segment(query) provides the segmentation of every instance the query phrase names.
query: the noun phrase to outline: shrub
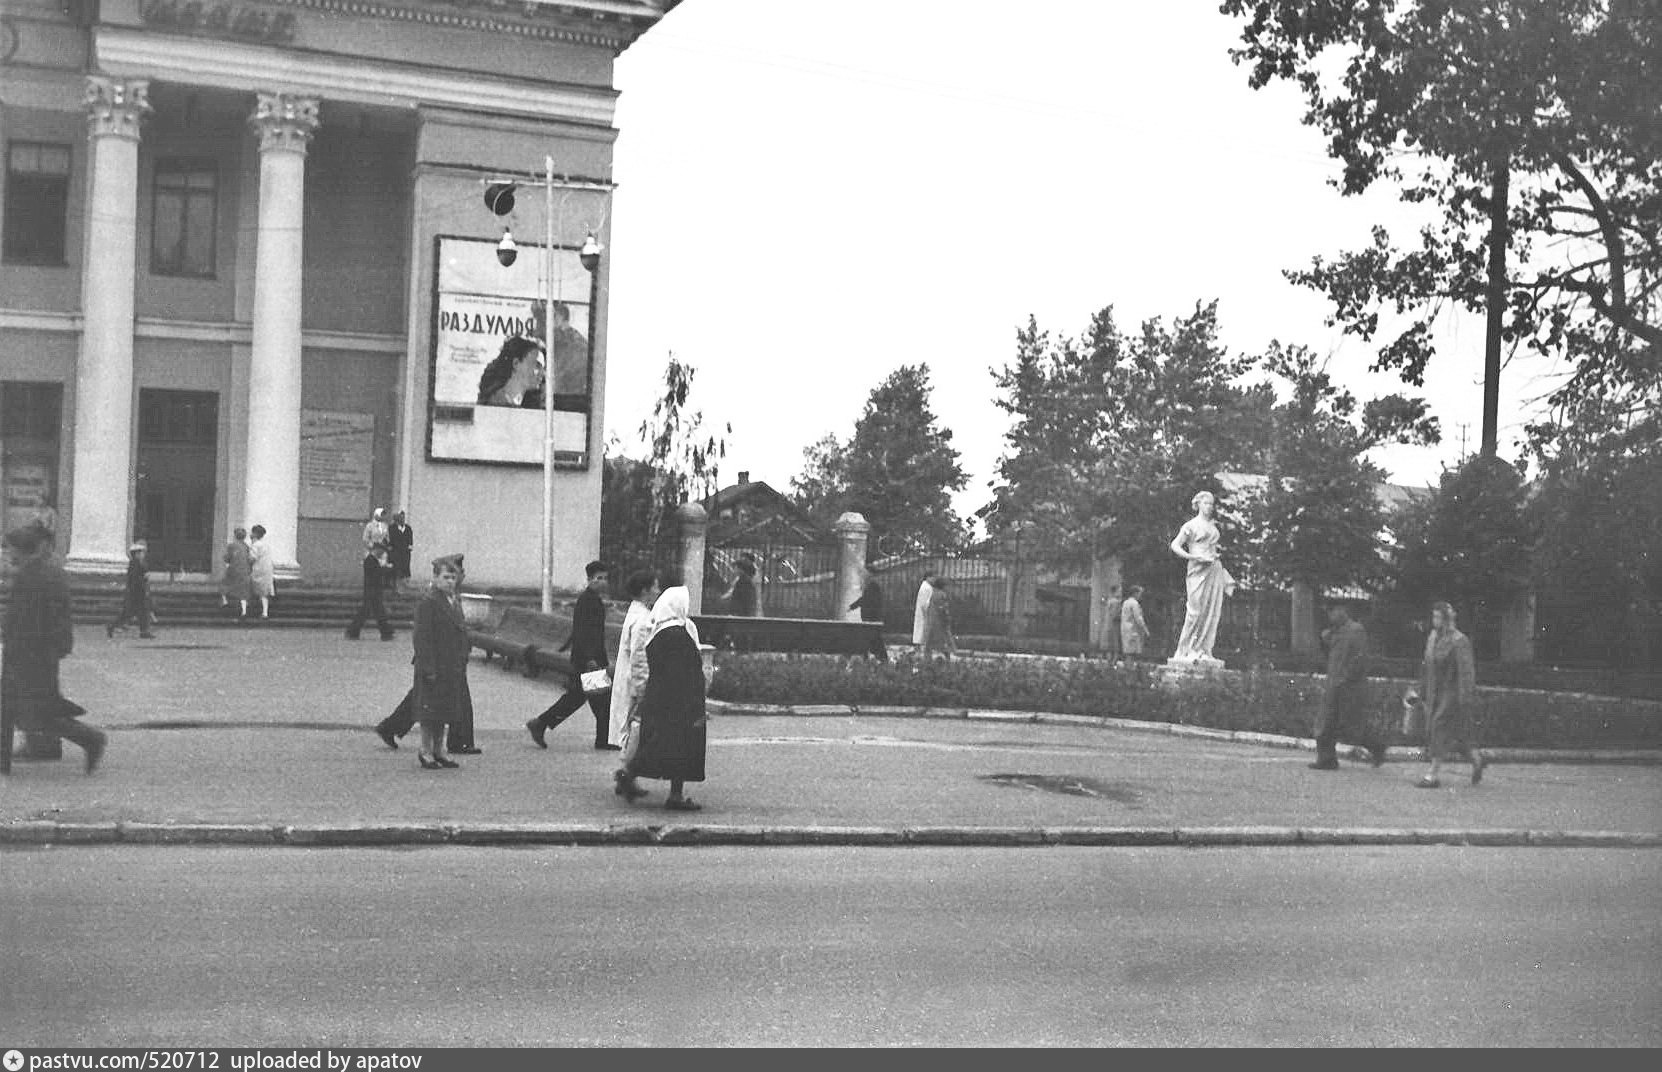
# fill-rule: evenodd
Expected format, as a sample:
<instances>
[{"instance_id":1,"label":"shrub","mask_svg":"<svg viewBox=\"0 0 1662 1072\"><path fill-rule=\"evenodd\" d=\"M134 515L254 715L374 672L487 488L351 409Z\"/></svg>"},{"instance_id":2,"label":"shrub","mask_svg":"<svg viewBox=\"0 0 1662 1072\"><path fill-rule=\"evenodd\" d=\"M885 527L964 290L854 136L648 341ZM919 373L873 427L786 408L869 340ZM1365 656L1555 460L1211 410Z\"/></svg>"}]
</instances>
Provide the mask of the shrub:
<instances>
[{"instance_id":1,"label":"shrub","mask_svg":"<svg viewBox=\"0 0 1662 1072\"><path fill-rule=\"evenodd\" d=\"M723 652L718 657L711 698L742 703L971 708L1089 715L1308 737L1325 687L1321 676L1260 669L1174 681L1148 664L1025 656L962 656L953 660L926 660L907 654L888 664L857 656ZM1490 747L1594 748L1662 747L1662 706L1628 700L1503 689L1480 688L1479 742ZM1402 680L1370 679L1366 715L1391 744L1411 744L1400 734Z\"/></svg>"}]
</instances>

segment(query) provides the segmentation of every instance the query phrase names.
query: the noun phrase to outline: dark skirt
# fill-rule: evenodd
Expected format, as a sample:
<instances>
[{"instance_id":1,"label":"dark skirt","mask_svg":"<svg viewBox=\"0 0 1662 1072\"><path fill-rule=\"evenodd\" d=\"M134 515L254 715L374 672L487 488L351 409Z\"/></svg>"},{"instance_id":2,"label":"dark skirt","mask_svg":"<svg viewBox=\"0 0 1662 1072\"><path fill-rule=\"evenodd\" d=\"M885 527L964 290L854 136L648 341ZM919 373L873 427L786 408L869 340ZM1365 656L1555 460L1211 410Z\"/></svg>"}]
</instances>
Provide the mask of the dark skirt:
<instances>
[{"instance_id":1,"label":"dark skirt","mask_svg":"<svg viewBox=\"0 0 1662 1072\"><path fill-rule=\"evenodd\" d=\"M430 684L424 683L419 672L414 675L414 697L416 721L424 727L453 726L465 721L471 723L472 702L466 674L465 669L458 671L440 672Z\"/></svg>"},{"instance_id":2,"label":"dark skirt","mask_svg":"<svg viewBox=\"0 0 1662 1072\"><path fill-rule=\"evenodd\" d=\"M658 634L647 644L648 676L639 707L639 744L628 770L637 777L683 781L705 780L706 718L702 658L695 643L683 628L669 628Z\"/></svg>"}]
</instances>

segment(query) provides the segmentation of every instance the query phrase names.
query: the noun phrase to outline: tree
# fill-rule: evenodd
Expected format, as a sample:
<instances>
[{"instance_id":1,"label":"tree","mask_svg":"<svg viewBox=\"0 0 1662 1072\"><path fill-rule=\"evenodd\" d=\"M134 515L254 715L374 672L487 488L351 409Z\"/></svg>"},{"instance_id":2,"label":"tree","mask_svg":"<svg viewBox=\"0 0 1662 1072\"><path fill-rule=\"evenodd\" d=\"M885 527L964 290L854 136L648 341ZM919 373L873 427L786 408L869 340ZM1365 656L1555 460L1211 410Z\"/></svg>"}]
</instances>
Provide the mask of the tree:
<instances>
[{"instance_id":1,"label":"tree","mask_svg":"<svg viewBox=\"0 0 1662 1072\"><path fill-rule=\"evenodd\" d=\"M1370 341L1380 329L1381 310L1414 311L1411 321L1379 349L1375 364L1418 386L1435 351L1430 325L1444 307L1486 312L1489 318L1482 453L1495 456L1501 346L1519 344L1564 359L1569 373L1551 397L1560 419L1533 427L1535 436L1554 436L1566 421L1616 410L1653 411L1659 398L1654 368L1662 359L1662 28L1652 0L1223 0L1224 14L1249 18L1233 60L1250 64L1254 89L1280 78L1297 82L1308 104L1305 121L1327 134L1329 153L1346 165L1338 185L1346 195L1359 194L1381 178L1401 183L1405 201L1435 205L1441 220L1421 231L1417 248L1399 248L1377 227L1370 246L1286 275L1327 295L1345 331ZM1592 411L1577 404L1591 394L1612 404ZM1344 60L1342 77L1327 77L1337 60Z\"/></svg>"},{"instance_id":2,"label":"tree","mask_svg":"<svg viewBox=\"0 0 1662 1072\"><path fill-rule=\"evenodd\" d=\"M706 498L719 489L719 467L726 454L726 436L732 433L731 423L724 425L720 434L706 432L702 410L687 408L696 371L670 354L665 372L663 394L656 400L651 416L641 424L638 435L647 449L651 496L648 517L648 535L654 543L663 529L664 522L682 503Z\"/></svg>"},{"instance_id":3,"label":"tree","mask_svg":"<svg viewBox=\"0 0 1662 1072\"><path fill-rule=\"evenodd\" d=\"M1495 655L1498 623L1508 604L1530 586L1536 529L1525 507L1526 491L1520 470L1503 460L1479 454L1472 457L1458 468L1444 471L1435 496L1402 512L1397 521L1396 584L1387 601L1395 615L1424 621L1431 602L1446 601L1455 607L1462 629L1471 635L1483 656Z\"/></svg>"},{"instance_id":4,"label":"tree","mask_svg":"<svg viewBox=\"0 0 1662 1072\"><path fill-rule=\"evenodd\" d=\"M998 468L1000 483L985 514L992 533L1021 531L1053 566L1082 566L1098 555L1118 555L1129 574L1150 580L1173 571L1169 542L1191 512L1190 499L1201 488L1219 494L1220 519L1228 523L1227 503L1214 474L1226 470L1262 471L1272 397L1267 387L1242 386L1253 360L1225 354L1218 340L1215 301L1173 321L1147 320L1135 338L1120 333L1109 306L1094 316L1082 338L1053 337L1032 319L1018 332L1015 362L993 371L1000 408L1014 418Z\"/></svg>"},{"instance_id":5,"label":"tree","mask_svg":"<svg viewBox=\"0 0 1662 1072\"><path fill-rule=\"evenodd\" d=\"M600 538L602 557L612 561L628 558L650 557L657 543L654 527L655 491L658 475L649 463L622 453L622 445L615 437L608 441L603 467Z\"/></svg>"},{"instance_id":6,"label":"tree","mask_svg":"<svg viewBox=\"0 0 1662 1072\"><path fill-rule=\"evenodd\" d=\"M1368 451L1386 443L1436 443L1440 437L1436 418L1427 416L1424 400L1391 395L1361 404L1350 391L1337 387L1309 349L1272 342L1263 359L1263 367L1289 388L1287 400L1273 406L1264 482L1238 496L1242 535L1240 542L1245 574L1289 585L1301 582L1316 590L1357 585L1373 589L1382 583L1387 569L1381 538L1387 519L1375 488L1387 475L1365 457Z\"/></svg>"},{"instance_id":7,"label":"tree","mask_svg":"<svg viewBox=\"0 0 1662 1072\"><path fill-rule=\"evenodd\" d=\"M929 404L931 388L927 364L902 366L873 389L846 445L831 434L804 450L804 471L791 481L796 501L824 522L847 510L859 511L873 527L867 545L872 556L905 548L939 548L959 545L967 535L966 525L951 506L951 492L962 490L968 482L949 429L940 428Z\"/></svg>"},{"instance_id":8,"label":"tree","mask_svg":"<svg viewBox=\"0 0 1662 1072\"><path fill-rule=\"evenodd\" d=\"M832 432L804 449L802 471L791 479L791 497L811 518L828 527L848 508L849 497L848 480L848 446Z\"/></svg>"}]
</instances>

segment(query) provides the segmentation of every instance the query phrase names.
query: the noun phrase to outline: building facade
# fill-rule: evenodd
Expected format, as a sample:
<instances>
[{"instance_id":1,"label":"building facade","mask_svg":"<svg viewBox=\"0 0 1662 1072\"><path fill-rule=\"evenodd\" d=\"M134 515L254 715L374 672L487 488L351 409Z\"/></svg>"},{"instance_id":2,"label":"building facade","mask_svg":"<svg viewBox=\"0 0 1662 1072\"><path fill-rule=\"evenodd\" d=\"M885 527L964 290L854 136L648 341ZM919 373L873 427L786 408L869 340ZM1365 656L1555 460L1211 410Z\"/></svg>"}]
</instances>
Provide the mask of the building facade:
<instances>
[{"instance_id":1,"label":"building facade","mask_svg":"<svg viewBox=\"0 0 1662 1072\"><path fill-rule=\"evenodd\" d=\"M545 435L555 441L551 554L556 583L577 585L598 544L603 414L615 58L678 0L228 0L6 0L0 19L0 414L5 525L51 514L71 571L119 572L131 539L148 540L153 568L213 576L231 529L263 525L281 577L317 580L358 576L362 526L375 506L408 510L419 556L465 551L470 583L535 586L542 570ZM552 309L554 349L521 379L492 386L515 335L540 337ZM515 196L488 209L484 194L489 179L516 179ZM513 230L521 255L509 266L496 257L505 228ZM578 257L591 235L602 256Z\"/></svg>"}]
</instances>

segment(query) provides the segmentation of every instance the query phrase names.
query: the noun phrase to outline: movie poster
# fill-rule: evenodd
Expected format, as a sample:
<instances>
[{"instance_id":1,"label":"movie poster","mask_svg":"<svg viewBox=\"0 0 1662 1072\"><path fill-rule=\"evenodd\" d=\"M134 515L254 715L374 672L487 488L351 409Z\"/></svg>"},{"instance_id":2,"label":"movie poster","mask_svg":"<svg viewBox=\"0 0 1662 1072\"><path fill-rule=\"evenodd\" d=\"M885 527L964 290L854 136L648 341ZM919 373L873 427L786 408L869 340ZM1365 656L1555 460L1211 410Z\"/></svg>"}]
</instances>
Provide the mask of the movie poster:
<instances>
[{"instance_id":1,"label":"movie poster","mask_svg":"<svg viewBox=\"0 0 1662 1072\"><path fill-rule=\"evenodd\" d=\"M556 248L554 278L550 287L543 286L544 255L541 246L521 245L514 265L502 266L493 241L440 237L438 243L434 352L431 381L429 459L541 466L543 459L545 391L553 390L555 461L563 466L586 466L591 403L592 351L590 337L591 279L574 250ZM544 353L549 302L552 297L553 361Z\"/></svg>"}]
</instances>

